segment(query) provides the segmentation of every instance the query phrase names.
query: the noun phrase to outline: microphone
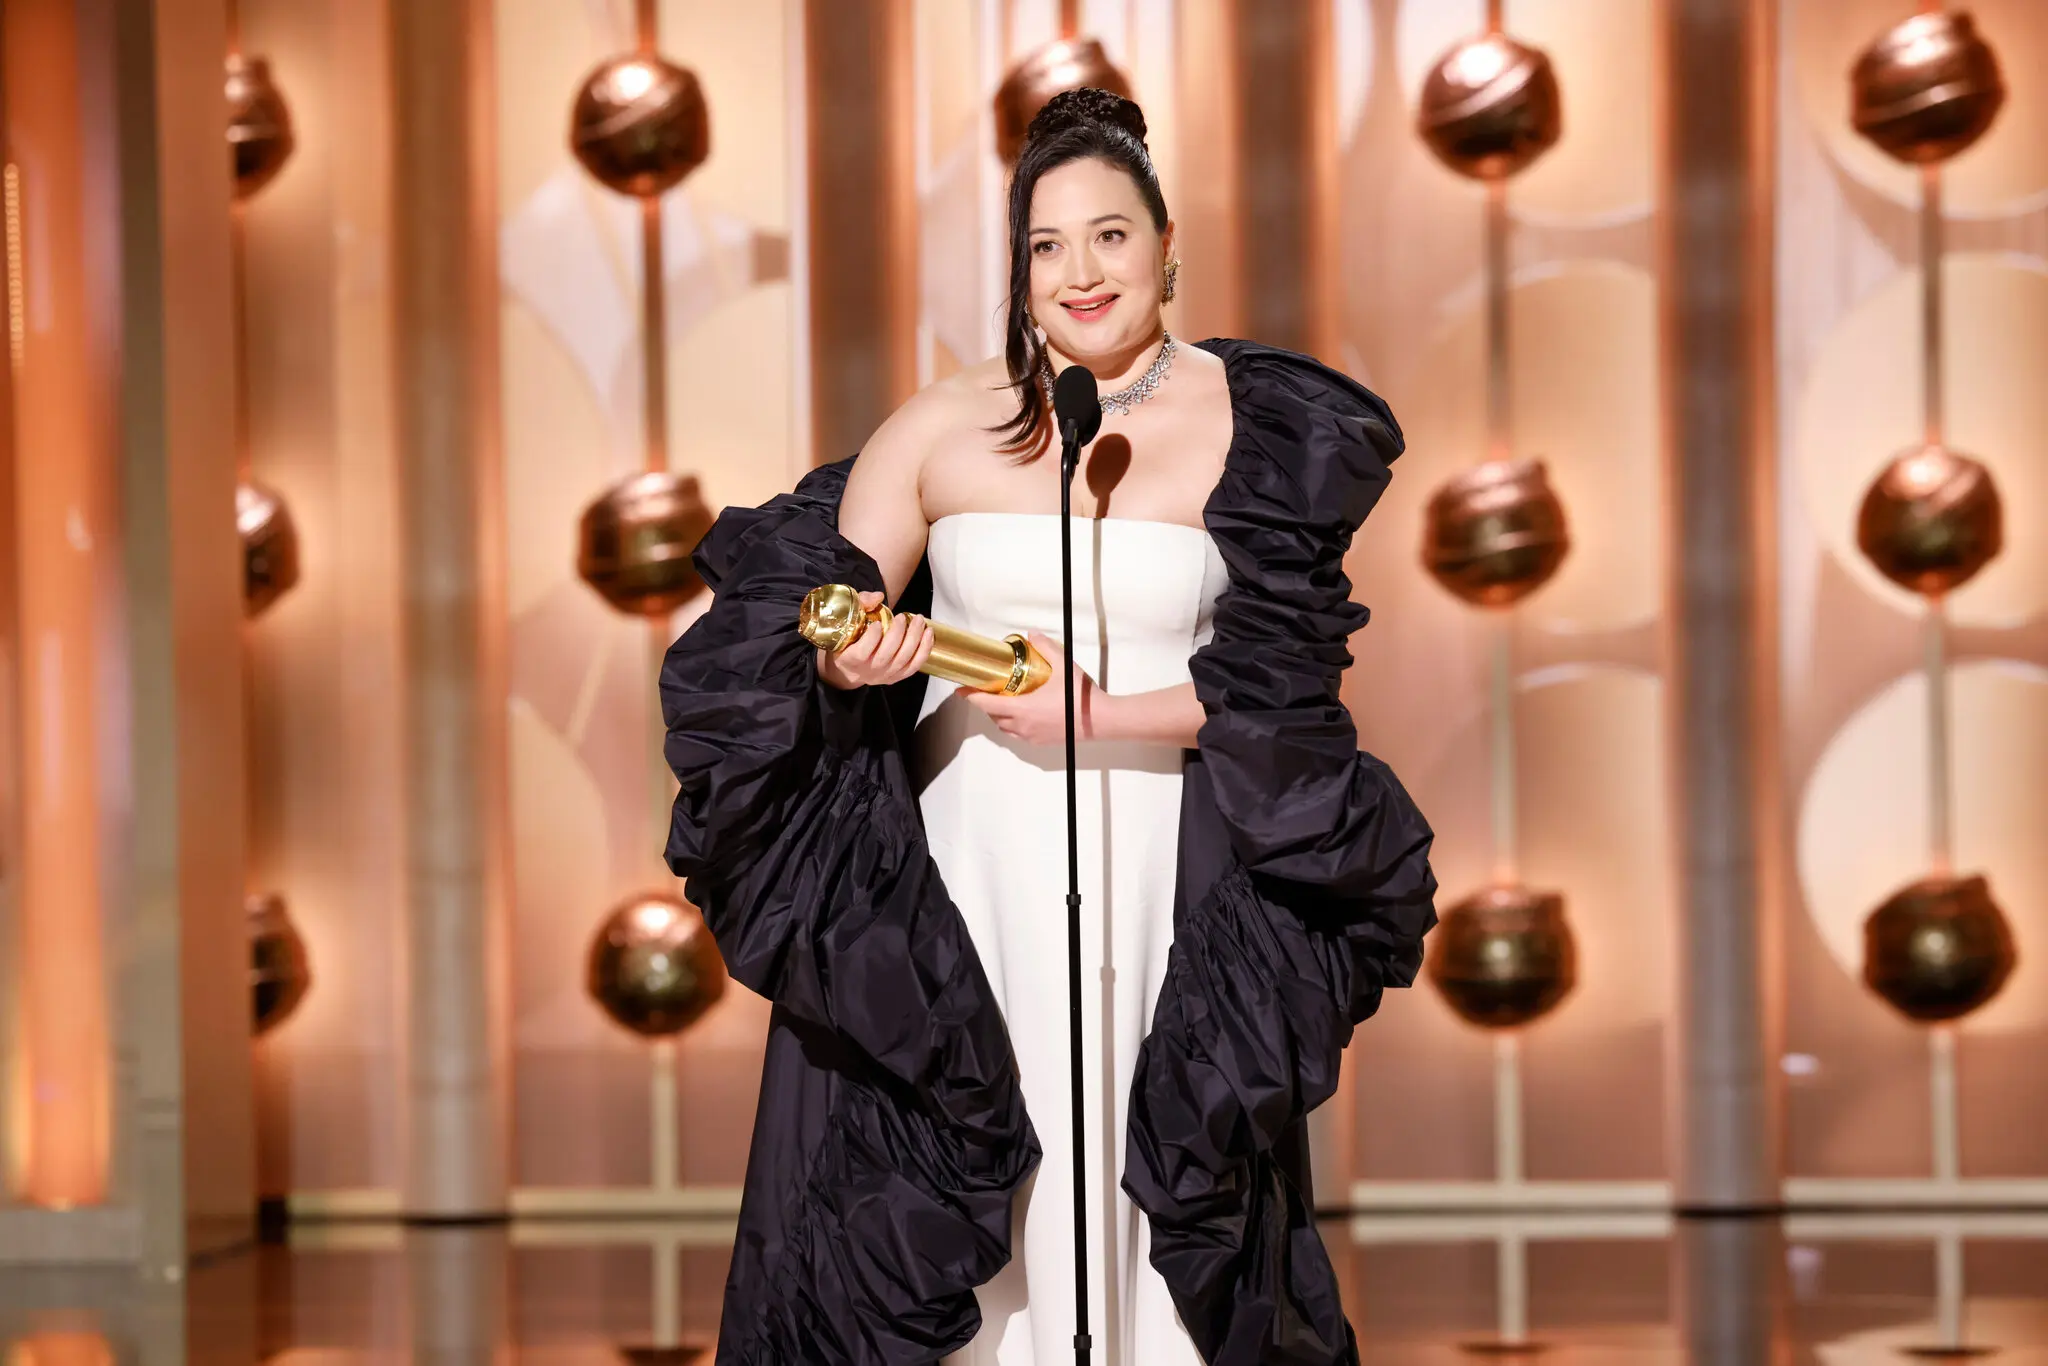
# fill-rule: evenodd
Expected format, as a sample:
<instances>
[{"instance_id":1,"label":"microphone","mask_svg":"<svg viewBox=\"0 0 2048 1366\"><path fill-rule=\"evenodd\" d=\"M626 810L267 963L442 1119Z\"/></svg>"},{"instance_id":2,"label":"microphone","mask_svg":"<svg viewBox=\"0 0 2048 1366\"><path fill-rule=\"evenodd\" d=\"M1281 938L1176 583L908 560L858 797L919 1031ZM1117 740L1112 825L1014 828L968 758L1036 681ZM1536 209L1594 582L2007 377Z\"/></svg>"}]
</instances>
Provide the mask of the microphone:
<instances>
[{"instance_id":1,"label":"microphone","mask_svg":"<svg viewBox=\"0 0 2048 1366\"><path fill-rule=\"evenodd\" d=\"M1088 1165L1083 1089L1083 1034L1081 976L1081 897L1079 877L1075 689L1063 688L1068 875L1067 920L1072 1167L1076 1329L1074 1343L1077 1366L1088 1366L1092 1344L1088 1317L1089 1289L1087 1230L1089 1200L1086 1189ZM1071 493L1080 447L1095 438L1103 418L1096 378L1085 366L1074 364L1059 373L1053 387L1052 407L1062 440L1060 547L1062 582L1062 639L1070 648L1074 638L1074 608Z\"/></svg>"},{"instance_id":2,"label":"microphone","mask_svg":"<svg viewBox=\"0 0 2048 1366\"><path fill-rule=\"evenodd\" d=\"M1074 364L1061 371L1053 387L1052 406L1063 444L1065 459L1077 461L1079 448L1093 440L1100 428L1102 417L1096 378L1084 365Z\"/></svg>"}]
</instances>

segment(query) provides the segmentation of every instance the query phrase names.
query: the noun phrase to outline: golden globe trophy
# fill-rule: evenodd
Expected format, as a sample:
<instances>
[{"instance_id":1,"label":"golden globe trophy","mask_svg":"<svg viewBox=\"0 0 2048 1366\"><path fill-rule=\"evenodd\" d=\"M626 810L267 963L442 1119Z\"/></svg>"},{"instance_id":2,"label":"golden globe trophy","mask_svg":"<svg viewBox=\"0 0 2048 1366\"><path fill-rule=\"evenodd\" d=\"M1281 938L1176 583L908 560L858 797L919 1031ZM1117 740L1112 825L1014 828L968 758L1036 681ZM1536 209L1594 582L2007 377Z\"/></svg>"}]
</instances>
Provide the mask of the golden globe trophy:
<instances>
[{"instance_id":1,"label":"golden globe trophy","mask_svg":"<svg viewBox=\"0 0 2048 1366\"><path fill-rule=\"evenodd\" d=\"M1017 695L1033 691L1050 678L1050 665L1020 633L998 640L933 621L934 647L920 672L985 692ZM845 584L830 584L810 590L799 609L798 630L808 642L829 653L838 653L858 639L870 623L886 630L894 615L886 605L864 612L856 590Z\"/></svg>"}]
</instances>

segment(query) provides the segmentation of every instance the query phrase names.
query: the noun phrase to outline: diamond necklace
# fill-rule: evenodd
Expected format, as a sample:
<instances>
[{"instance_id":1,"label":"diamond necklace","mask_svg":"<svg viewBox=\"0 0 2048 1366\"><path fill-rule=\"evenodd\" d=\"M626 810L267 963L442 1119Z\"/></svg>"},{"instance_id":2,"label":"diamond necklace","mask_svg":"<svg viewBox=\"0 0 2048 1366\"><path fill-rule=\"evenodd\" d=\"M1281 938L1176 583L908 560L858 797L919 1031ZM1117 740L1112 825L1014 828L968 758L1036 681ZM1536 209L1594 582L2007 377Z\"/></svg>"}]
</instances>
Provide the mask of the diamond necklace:
<instances>
[{"instance_id":1,"label":"diamond necklace","mask_svg":"<svg viewBox=\"0 0 2048 1366\"><path fill-rule=\"evenodd\" d=\"M1104 414L1122 415L1151 397L1165 380L1177 348L1177 343L1170 333L1163 333L1161 346L1154 360L1143 374L1132 384L1116 392L1099 396L1100 407ZM1039 374L1040 384L1049 411L1052 404L1054 382L1049 355L1042 355Z\"/></svg>"}]
</instances>

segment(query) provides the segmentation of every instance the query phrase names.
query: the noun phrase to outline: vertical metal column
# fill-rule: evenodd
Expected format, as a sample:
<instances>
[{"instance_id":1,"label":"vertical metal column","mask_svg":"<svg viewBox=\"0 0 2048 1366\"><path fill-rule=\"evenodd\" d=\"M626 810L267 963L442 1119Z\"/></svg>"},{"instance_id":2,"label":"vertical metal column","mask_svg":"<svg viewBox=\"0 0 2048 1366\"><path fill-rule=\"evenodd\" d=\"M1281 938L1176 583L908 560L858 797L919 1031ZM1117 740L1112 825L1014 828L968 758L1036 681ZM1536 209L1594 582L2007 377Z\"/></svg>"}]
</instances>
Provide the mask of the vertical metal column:
<instances>
[{"instance_id":1,"label":"vertical metal column","mask_svg":"<svg viewBox=\"0 0 2048 1366\"><path fill-rule=\"evenodd\" d=\"M502 531L496 434L496 212L485 167L491 164L489 5L482 0L430 5L391 0L390 15L394 86L394 342L404 606L405 793L407 805L405 1213L414 1218L459 1219L503 1214L509 1205L509 1088L505 1010L505 840L502 574L495 560Z\"/></svg>"},{"instance_id":2,"label":"vertical metal column","mask_svg":"<svg viewBox=\"0 0 2048 1366\"><path fill-rule=\"evenodd\" d=\"M1670 479L1672 730L1680 892L1674 1037L1669 1076L1673 1190L1681 1211L1726 1212L1775 1206L1780 1202L1779 1103L1772 1043L1777 1003L1766 982L1776 949L1763 861L1775 838L1767 740L1775 686L1771 615L1770 414L1770 117L1773 6L1766 0L1666 0L1662 30L1665 90L1662 290Z\"/></svg>"},{"instance_id":3,"label":"vertical metal column","mask_svg":"<svg viewBox=\"0 0 2048 1366\"><path fill-rule=\"evenodd\" d=\"M1688 1221L1680 1224L1673 1235L1672 1296L1683 1359L1693 1366L1767 1366L1779 1358L1786 1301L1784 1282L1785 1238L1775 1219Z\"/></svg>"}]
</instances>

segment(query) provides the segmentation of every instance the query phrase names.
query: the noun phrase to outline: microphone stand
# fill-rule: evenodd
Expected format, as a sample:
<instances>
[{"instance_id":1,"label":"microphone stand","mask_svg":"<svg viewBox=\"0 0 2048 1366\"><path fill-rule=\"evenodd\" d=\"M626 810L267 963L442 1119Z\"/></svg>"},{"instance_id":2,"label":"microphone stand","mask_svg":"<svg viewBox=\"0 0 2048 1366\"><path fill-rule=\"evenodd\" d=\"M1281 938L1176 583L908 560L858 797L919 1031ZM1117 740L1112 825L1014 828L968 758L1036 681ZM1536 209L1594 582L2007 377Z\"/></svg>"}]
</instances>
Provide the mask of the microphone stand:
<instances>
[{"instance_id":1,"label":"microphone stand","mask_svg":"<svg viewBox=\"0 0 2048 1366\"><path fill-rule=\"evenodd\" d=\"M1074 639L1071 528L1071 485L1078 463L1081 436L1078 422L1070 418L1060 423L1062 443L1061 528L1063 652L1068 655L1068 675L1065 681L1065 735L1067 844L1069 890L1067 895L1070 1016L1070 1066L1076 1294L1075 1360L1078 1366L1090 1366L1092 1342L1089 1327L1090 1286L1087 1240L1086 1134L1083 1079L1081 941L1081 896L1079 888L1075 697L1071 657Z\"/></svg>"}]
</instances>

